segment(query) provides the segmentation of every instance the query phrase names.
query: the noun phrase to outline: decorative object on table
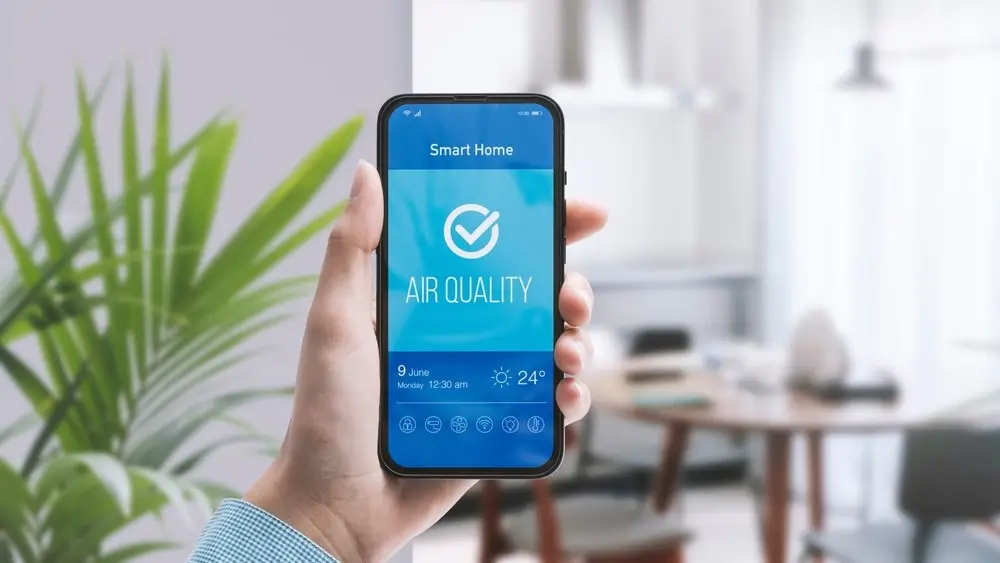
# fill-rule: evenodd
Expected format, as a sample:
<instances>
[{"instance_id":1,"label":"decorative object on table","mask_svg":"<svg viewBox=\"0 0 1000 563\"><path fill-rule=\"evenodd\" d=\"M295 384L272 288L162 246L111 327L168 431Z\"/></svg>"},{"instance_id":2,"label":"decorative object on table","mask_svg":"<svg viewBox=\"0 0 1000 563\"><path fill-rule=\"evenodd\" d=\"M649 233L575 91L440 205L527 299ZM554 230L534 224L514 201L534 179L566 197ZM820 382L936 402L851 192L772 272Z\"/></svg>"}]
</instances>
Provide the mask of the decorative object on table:
<instances>
[{"instance_id":1,"label":"decorative object on table","mask_svg":"<svg viewBox=\"0 0 1000 563\"><path fill-rule=\"evenodd\" d=\"M630 352L631 356L640 356L653 353L662 353L668 351L688 351L691 347L691 338L687 330L679 328L648 328L637 331L633 338ZM624 378L630 383L637 384L676 380L683 378L689 366L680 364L676 366L666 368L660 367L650 368L641 366L627 371Z\"/></svg>"},{"instance_id":2,"label":"decorative object on table","mask_svg":"<svg viewBox=\"0 0 1000 563\"><path fill-rule=\"evenodd\" d=\"M827 387L846 378L850 368L850 362L845 342L829 314L825 311L817 309L805 313L796 323L789 347L786 371L789 385L802 389Z\"/></svg>"},{"instance_id":3,"label":"decorative object on table","mask_svg":"<svg viewBox=\"0 0 1000 563\"><path fill-rule=\"evenodd\" d=\"M650 368L637 368L625 372L625 378L628 383L637 385L662 382L667 381L675 381L681 379L685 376L685 371L678 368L666 368L662 369Z\"/></svg>"},{"instance_id":4,"label":"decorative object on table","mask_svg":"<svg viewBox=\"0 0 1000 563\"><path fill-rule=\"evenodd\" d=\"M19 234L4 203L18 176L12 173L0 194L0 232L20 275L0 288L0 366L34 412L0 428L0 442L33 431L29 454L19 463L0 455L0 562L130 561L174 545L160 540L116 547L107 541L141 517L159 514L170 505L186 516L192 503L207 513L221 497L240 495L225 485L200 481L194 474L207 457L233 444L251 444L269 453L275 441L232 415L233 408L270 397L288 395L290 388L245 388L226 393L209 386L260 352L246 347L250 339L289 317L283 307L314 289L312 277L273 276L278 265L306 242L326 230L343 209L343 203L307 210L360 131L361 118L352 119L320 142L213 253L206 248L238 130L236 122L222 115L210 120L192 136L177 142L171 129L169 68L164 60L155 111L152 158L142 166L136 99L130 70L126 84L122 117L121 173L104 168L93 116L104 87L89 101L82 75L76 82L80 129L56 175L44 174L29 145L34 118L19 133L26 188L33 195L38 233L27 239ZM86 227L70 234L56 219L59 205L81 161L93 216ZM32 366L9 347L12 342L31 337L38 343L43 366ZM191 439L213 423L226 423L231 431L195 448ZM111 183L121 185L120 195L108 194Z\"/></svg>"},{"instance_id":5,"label":"decorative object on table","mask_svg":"<svg viewBox=\"0 0 1000 563\"><path fill-rule=\"evenodd\" d=\"M646 391L636 390L632 395L633 402L637 407L654 409L671 408L706 408L714 405L711 397L702 393L664 390L660 391Z\"/></svg>"},{"instance_id":6,"label":"decorative object on table","mask_svg":"<svg viewBox=\"0 0 1000 563\"><path fill-rule=\"evenodd\" d=\"M784 389L787 355L783 350L763 348L756 344L743 341L724 341L708 347L704 355L704 366L708 371L716 373L723 381L755 394L768 394L780 392Z\"/></svg>"},{"instance_id":7,"label":"decorative object on table","mask_svg":"<svg viewBox=\"0 0 1000 563\"><path fill-rule=\"evenodd\" d=\"M845 378L831 381L824 384L800 383L801 387L792 387L800 391L827 402L864 401L887 402L893 402L897 400L901 392L898 382L893 374L885 370L880 370L872 376L866 379Z\"/></svg>"}]
</instances>

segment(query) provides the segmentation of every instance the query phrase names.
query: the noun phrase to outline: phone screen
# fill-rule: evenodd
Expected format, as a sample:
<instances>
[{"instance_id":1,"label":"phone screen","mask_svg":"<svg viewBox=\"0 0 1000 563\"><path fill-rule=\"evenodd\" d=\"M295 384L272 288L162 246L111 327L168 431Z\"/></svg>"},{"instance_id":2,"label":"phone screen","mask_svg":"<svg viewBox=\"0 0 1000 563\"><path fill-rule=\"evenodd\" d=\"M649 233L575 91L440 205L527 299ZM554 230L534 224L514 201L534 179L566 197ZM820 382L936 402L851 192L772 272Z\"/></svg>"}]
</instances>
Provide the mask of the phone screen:
<instances>
[{"instance_id":1,"label":"phone screen","mask_svg":"<svg viewBox=\"0 0 1000 563\"><path fill-rule=\"evenodd\" d=\"M560 375L555 371L553 350L559 327L556 284L562 277L561 191L557 192L554 162L557 158L556 121L550 109L538 103L455 103L402 104L388 114L385 135L387 225L381 267L385 269L383 307L386 384L384 399L387 452L393 464L405 469L529 469L554 464L561 434L553 396Z\"/></svg>"}]
</instances>

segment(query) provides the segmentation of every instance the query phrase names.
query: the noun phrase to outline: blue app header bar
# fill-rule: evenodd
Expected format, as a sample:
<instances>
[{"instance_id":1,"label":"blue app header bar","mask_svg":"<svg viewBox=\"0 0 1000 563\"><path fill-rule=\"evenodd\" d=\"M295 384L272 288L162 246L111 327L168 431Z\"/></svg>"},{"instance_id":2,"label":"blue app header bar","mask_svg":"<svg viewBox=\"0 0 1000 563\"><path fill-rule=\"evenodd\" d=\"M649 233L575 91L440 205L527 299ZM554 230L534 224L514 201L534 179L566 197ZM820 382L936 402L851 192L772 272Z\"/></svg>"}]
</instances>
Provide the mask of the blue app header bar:
<instances>
[{"instance_id":1,"label":"blue app header bar","mask_svg":"<svg viewBox=\"0 0 1000 563\"><path fill-rule=\"evenodd\" d=\"M398 170L467 169L552 169L554 153L554 122L549 110L538 104L483 103L434 103L404 105L395 109L388 119L388 168Z\"/></svg>"}]
</instances>

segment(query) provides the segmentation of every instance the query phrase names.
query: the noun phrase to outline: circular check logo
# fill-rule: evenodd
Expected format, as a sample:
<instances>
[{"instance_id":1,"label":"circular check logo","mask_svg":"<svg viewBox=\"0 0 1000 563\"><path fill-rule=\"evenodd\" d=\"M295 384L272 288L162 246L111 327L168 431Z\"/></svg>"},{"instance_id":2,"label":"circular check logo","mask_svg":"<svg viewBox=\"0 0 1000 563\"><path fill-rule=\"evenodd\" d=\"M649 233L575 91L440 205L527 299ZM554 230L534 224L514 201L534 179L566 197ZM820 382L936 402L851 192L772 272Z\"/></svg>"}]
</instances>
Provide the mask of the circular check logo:
<instances>
[{"instance_id":1,"label":"circular check logo","mask_svg":"<svg viewBox=\"0 0 1000 563\"><path fill-rule=\"evenodd\" d=\"M482 205L470 203L457 206L447 217L444 226L444 235L445 243L452 252L461 258L470 259L478 259L490 253L496 245L499 235L499 227L497 223L500 215L498 211L491 211ZM470 232L462 225L454 225L457 218L466 213L475 213L484 217L483 221ZM488 231L490 232L489 239L483 246L475 250L467 250L460 248L454 239L456 233L470 247L476 245Z\"/></svg>"}]
</instances>

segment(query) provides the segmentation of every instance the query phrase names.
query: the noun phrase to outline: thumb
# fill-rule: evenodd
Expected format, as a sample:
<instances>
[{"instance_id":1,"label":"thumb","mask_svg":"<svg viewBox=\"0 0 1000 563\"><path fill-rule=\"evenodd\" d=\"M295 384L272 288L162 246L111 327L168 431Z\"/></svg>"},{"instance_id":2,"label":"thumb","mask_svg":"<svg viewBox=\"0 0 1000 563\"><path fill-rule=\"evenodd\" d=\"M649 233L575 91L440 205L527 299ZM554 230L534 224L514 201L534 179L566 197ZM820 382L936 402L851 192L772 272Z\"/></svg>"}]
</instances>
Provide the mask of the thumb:
<instances>
[{"instance_id":1,"label":"thumb","mask_svg":"<svg viewBox=\"0 0 1000 563\"><path fill-rule=\"evenodd\" d=\"M378 173L372 165L362 160L357 165L347 206L329 234L327 248L311 313L314 321L321 321L327 330L335 329L336 324L349 331L357 330L370 331L372 282L371 256L378 244L383 226L383 199L381 183Z\"/></svg>"}]
</instances>

